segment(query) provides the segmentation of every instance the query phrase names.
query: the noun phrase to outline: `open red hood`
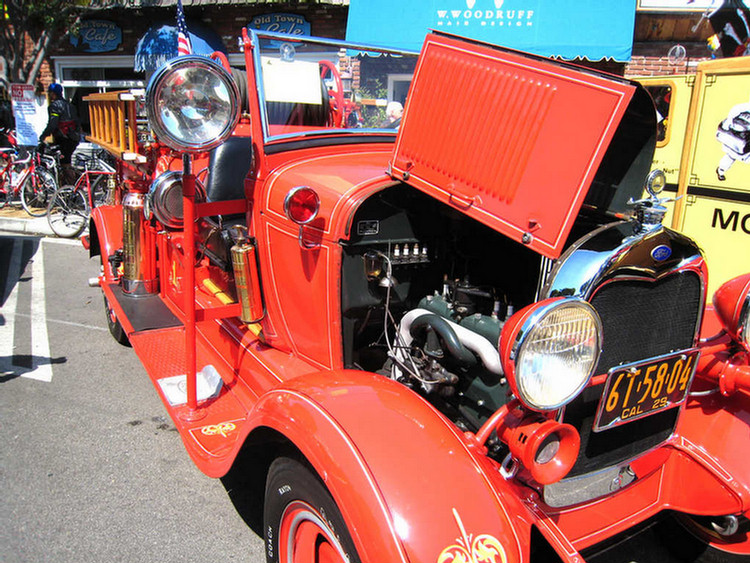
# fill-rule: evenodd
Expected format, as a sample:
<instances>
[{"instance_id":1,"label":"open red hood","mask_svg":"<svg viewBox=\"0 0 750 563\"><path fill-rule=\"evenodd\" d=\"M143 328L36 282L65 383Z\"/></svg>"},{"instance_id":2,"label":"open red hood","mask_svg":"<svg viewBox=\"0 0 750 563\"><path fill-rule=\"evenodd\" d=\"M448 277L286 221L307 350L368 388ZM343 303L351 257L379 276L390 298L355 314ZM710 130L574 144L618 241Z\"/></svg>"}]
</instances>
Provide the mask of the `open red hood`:
<instances>
[{"instance_id":1,"label":"open red hood","mask_svg":"<svg viewBox=\"0 0 750 563\"><path fill-rule=\"evenodd\" d=\"M636 85L545 60L433 32L425 41L408 97L391 164L393 175L550 258L558 257L600 163L636 89Z\"/></svg>"}]
</instances>

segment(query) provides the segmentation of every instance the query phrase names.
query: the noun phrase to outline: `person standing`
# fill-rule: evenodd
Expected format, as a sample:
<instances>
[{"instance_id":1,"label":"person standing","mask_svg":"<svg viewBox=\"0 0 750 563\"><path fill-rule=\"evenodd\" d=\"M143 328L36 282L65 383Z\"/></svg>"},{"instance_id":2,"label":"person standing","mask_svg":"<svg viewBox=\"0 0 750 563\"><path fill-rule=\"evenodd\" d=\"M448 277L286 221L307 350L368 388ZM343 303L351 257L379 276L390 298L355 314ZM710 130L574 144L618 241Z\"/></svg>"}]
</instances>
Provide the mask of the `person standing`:
<instances>
[{"instance_id":1,"label":"person standing","mask_svg":"<svg viewBox=\"0 0 750 563\"><path fill-rule=\"evenodd\" d=\"M403 113L403 106L400 102L392 101L387 104L385 114L386 112L386 120L379 126L382 128L391 128L395 129L399 127Z\"/></svg>"},{"instance_id":2,"label":"person standing","mask_svg":"<svg viewBox=\"0 0 750 563\"><path fill-rule=\"evenodd\" d=\"M78 176L72 166L71 157L80 140L81 132L80 123L74 106L64 99L62 86L57 83L51 83L48 89L48 93L50 100L48 108L48 122L40 137L40 148L44 145L43 141L47 136L52 135L54 141L60 148L62 155L61 159L62 169L62 184L74 184Z\"/></svg>"}]
</instances>

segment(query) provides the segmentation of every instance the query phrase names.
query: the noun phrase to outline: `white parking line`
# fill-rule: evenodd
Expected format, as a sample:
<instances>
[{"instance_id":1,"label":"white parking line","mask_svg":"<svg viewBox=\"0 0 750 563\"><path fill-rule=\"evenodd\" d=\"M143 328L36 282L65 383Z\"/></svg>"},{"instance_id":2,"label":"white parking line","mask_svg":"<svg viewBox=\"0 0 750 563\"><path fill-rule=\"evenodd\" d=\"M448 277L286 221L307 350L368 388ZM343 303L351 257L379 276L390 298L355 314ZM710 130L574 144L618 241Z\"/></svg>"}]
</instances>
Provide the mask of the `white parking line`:
<instances>
[{"instance_id":1,"label":"white parking line","mask_svg":"<svg viewBox=\"0 0 750 563\"><path fill-rule=\"evenodd\" d=\"M52 371L46 312L44 259L43 244L39 244L32 258L31 277L30 315L17 312L19 289L23 284L18 283L23 275L23 246L26 239L19 237L13 242L4 292L9 294L2 308L3 322L0 326L0 375L16 375L49 383L52 379ZM18 351L15 344L16 321L18 317L30 319L30 334L25 338L30 340L31 369L13 363Z\"/></svg>"},{"instance_id":2,"label":"white parking line","mask_svg":"<svg viewBox=\"0 0 750 563\"><path fill-rule=\"evenodd\" d=\"M47 318L47 324L57 324L90 330L102 331L103 332L108 332L108 328L97 326L91 325L69 321ZM12 313L7 313L16 317L17 318L23 318L30 319L32 315L15 312L14 316ZM3 315L7 314L4 311Z\"/></svg>"},{"instance_id":3,"label":"white parking line","mask_svg":"<svg viewBox=\"0 0 750 563\"><path fill-rule=\"evenodd\" d=\"M52 380L52 369L47 326L45 294L44 249L45 244L40 244L33 258L32 269L31 321L32 357L32 371L23 373L23 377L49 382Z\"/></svg>"}]
</instances>

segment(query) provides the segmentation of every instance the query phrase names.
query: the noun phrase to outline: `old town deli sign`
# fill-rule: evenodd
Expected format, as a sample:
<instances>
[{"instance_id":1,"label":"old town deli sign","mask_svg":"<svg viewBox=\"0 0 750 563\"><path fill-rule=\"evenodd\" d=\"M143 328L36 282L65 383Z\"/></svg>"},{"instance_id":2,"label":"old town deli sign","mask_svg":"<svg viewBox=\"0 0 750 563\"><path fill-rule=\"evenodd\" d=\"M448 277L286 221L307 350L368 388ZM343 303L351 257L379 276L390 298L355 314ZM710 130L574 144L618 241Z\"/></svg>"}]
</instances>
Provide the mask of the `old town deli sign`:
<instances>
[{"instance_id":1,"label":"old town deli sign","mask_svg":"<svg viewBox=\"0 0 750 563\"><path fill-rule=\"evenodd\" d=\"M81 22L80 28L77 34L71 35L70 40L71 44L79 51L92 53L114 51L122 42L122 30L116 23L104 20L86 20Z\"/></svg>"}]
</instances>

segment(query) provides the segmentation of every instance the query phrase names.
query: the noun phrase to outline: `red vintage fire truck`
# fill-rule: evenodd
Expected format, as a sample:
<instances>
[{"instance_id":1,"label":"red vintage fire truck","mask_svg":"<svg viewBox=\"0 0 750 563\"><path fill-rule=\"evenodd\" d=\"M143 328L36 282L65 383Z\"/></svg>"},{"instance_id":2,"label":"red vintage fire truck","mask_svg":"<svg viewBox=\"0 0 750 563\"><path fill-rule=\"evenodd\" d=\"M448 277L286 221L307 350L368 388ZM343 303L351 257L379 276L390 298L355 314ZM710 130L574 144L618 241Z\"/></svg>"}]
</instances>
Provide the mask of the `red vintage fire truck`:
<instances>
[{"instance_id":1,"label":"red vintage fire truck","mask_svg":"<svg viewBox=\"0 0 750 563\"><path fill-rule=\"evenodd\" d=\"M99 279L112 336L138 353L197 467L211 477L226 475L242 450L264 477L263 530L268 561L496 563L590 560L640 530L659 529L658 537L700 561L748 561L750 499L749 426L750 274L728 281L713 297L714 312L706 313L708 268L698 243L664 226L663 174L650 174L656 127L653 101L639 83L440 33L430 33L419 56L373 47L243 30L245 69L231 68L224 57L178 56L154 74L145 93L121 92L91 96L92 137L118 158L115 204L94 208L86 244L103 265ZM402 120L380 124L385 103L403 100L410 79Z\"/></svg>"}]
</instances>

